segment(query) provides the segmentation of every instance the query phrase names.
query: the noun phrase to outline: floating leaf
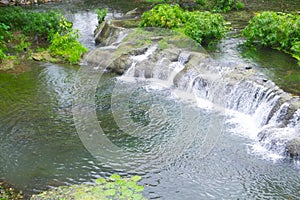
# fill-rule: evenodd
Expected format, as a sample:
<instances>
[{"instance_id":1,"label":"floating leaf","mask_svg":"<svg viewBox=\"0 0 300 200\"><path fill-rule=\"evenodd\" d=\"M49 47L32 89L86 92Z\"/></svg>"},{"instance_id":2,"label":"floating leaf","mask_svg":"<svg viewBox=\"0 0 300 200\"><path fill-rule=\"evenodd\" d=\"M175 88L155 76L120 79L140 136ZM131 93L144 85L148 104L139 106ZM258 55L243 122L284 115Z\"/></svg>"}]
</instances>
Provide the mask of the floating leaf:
<instances>
[{"instance_id":1,"label":"floating leaf","mask_svg":"<svg viewBox=\"0 0 300 200\"><path fill-rule=\"evenodd\" d=\"M106 181L104 178L98 178L98 180L97 178L95 182L98 184L102 184L107 182Z\"/></svg>"},{"instance_id":2,"label":"floating leaf","mask_svg":"<svg viewBox=\"0 0 300 200\"><path fill-rule=\"evenodd\" d=\"M110 180L114 180L113 181L121 179L120 175L116 174L112 174L110 177Z\"/></svg>"},{"instance_id":3,"label":"floating leaf","mask_svg":"<svg viewBox=\"0 0 300 200\"><path fill-rule=\"evenodd\" d=\"M105 196L108 196L106 197L111 196L113 197L114 195L115 197L116 191L115 189L108 189L110 190L105 190L104 192Z\"/></svg>"},{"instance_id":4,"label":"floating leaf","mask_svg":"<svg viewBox=\"0 0 300 200\"><path fill-rule=\"evenodd\" d=\"M139 176L136 175L132 177L131 180L135 181L136 182L141 180L142 178Z\"/></svg>"}]
</instances>

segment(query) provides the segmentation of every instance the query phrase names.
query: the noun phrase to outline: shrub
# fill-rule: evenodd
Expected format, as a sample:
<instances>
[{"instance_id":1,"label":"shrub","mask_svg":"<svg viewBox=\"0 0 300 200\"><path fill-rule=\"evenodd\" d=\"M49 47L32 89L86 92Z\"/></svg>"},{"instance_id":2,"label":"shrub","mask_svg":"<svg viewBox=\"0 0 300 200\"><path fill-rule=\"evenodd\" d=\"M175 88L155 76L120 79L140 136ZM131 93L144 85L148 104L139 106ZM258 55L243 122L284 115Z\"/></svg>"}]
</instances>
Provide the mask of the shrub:
<instances>
[{"instance_id":1,"label":"shrub","mask_svg":"<svg viewBox=\"0 0 300 200\"><path fill-rule=\"evenodd\" d=\"M5 54L6 49L7 51L6 41L9 41L9 39L11 35L11 32L10 34L9 29L10 27L3 23L0 23L0 62L2 62L2 60L6 57Z\"/></svg>"},{"instance_id":2,"label":"shrub","mask_svg":"<svg viewBox=\"0 0 300 200\"><path fill-rule=\"evenodd\" d=\"M244 8L244 4L235 0L212 0L211 3L211 7L214 12L221 12L225 13L232 10L239 10Z\"/></svg>"},{"instance_id":3,"label":"shrub","mask_svg":"<svg viewBox=\"0 0 300 200\"><path fill-rule=\"evenodd\" d=\"M47 38L49 34L54 33L59 30L60 26L59 27L59 22L62 15L59 13L54 11L42 12L36 12L24 9L20 7L7 7L0 9L0 23L4 23L10 27L12 31L22 31L22 33L33 38L33 36L38 37L43 37Z\"/></svg>"},{"instance_id":4,"label":"shrub","mask_svg":"<svg viewBox=\"0 0 300 200\"><path fill-rule=\"evenodd\" d=\"M0 49L0 63L2 63L2 61L6 56L3 51L4 50Z\"/></svg>"},{"instance_id":5,"label":"shrub","mask_svg":"<svg viewBox=\"0 0 300 200\"><path fill-rule=\"evenodd\" d=\"M161 4L156 6L151 10L143 13L142 18L140 23L140 27L144 27L148 26L153 27L158 27L174 29L184 32L188 36L195 40L201 44L208 45L214 42L219 40L224 37L227 30L223 17L219 14L213 14L209 12L194 12L184 11L177 5L172 6L167 4Z\"/></svg>"},{"instance_id":6,"label":"shrub","mask_svg":"<svg viewBox=\"0 0 300 200\"><path fill-rule=\"evenodd\" d=\"M223 18L220 14L213 14L209 12L194 12L189 15L186 25L185 23L184 33L188 36L200 43L200 44L209 45L221 39L225 36L227 29L225 25L225 22Z\"/></svg>"},{"instance_id":7,"label":"shrub","mask_svg":"<svg viewBox=\"0 0 300 200\"><path fill-rule=\"evenodd\" d=\"M294 54L294 58L295 57L299 59L300 47L299 43L300 39L300 16L296 15L280 13L270 12L262 12L251 19L249 23L243 31L242 33L247 39L246 44L250 45L254 44L258 44L263 46L267 46L272 48L285 51Z\"/></svg>"},{"instance_id":8,"label":"shrub","mask_svg":"<svg viewBox=\"0 0 300 200\"><path fill-rule=\"evenodd\" d=\"M174 28L178 28L182 26L185 22L186 18L184 13L185 13L180 7L178 4L171 6L173 5L165 4L159 4L149 11L144 12L141 19L140 26L141 27L155 27L170 28L170 29Z\"/></svg>"},{"instance_id":9,"label":"shrub","mask_svg":"<svg viewBox=\"0 0 300 200\"><path fill-rule=\"evenodd\" d=\"M57 32L53 35L49 49L51 55L54 56L62 58L63 60L72 64L76 64L79 62L82 55L83 54L88 51L81 43L76 40L80 37L78 31L74 30L72 30L72 24L69 22L63 17L60 22L60 27L61 33Z\"/></svg>"}]
</instances>

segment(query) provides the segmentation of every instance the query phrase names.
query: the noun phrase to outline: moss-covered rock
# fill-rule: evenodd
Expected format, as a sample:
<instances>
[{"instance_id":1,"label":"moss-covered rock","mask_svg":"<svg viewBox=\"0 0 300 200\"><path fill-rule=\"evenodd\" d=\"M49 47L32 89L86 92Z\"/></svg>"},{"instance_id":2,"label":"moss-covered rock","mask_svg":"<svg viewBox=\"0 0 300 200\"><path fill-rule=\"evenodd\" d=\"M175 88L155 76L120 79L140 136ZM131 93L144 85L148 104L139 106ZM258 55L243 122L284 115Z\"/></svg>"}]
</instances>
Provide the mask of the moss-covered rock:
<instances>
[{"instance_id":1,"label":"moss-covered rock","mask_svg":"<svg viewBox=\"0 0 300 200\"><path fill-rule=\"evenodd\" d=\"M123 200L121 199L128 200L145 200L141 192L145 189L143 186L136 184L142 178L138 176L134 176L130 178L122 178L118 175L114 174L108 179L100 178L95 181L95 185L83 185L85 184L80 185L64 186L53 189L31 197L31 200L92 200L97 200L114 199Z\"/></svg>"}]
</instances>

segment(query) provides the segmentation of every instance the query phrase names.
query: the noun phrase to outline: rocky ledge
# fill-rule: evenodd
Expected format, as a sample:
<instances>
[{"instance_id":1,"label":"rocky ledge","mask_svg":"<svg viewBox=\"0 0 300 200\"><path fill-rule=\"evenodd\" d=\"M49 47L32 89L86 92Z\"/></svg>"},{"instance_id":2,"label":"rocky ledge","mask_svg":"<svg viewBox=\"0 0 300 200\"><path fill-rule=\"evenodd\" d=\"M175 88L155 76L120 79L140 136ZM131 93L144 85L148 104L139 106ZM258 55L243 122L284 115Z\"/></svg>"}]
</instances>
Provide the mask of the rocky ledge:
<instances>
[{"instance_id":1,"label":"rocky ledge","mask_svg":"<svg viewBox=\"0 0 300 200\"><path fill-rule=\"evenodd\" d=\"M171 80L172 84L181 89L186 90L191 86L197 90L200 97L205 98L215 103L222 104L225 108L238 111L252 116L257 119L257 123L261 130L257 135L257 140L268 149L287 156L295 158L299 156L300 142L300 110L300 102L299 97L293 96L278 88L275 84L260 73L255 71L249 64L237 63L225 64L214 61L204 49L194 41L182 34L165 29L153 28L142 29L138 28L125 28L117 25L121 23L109 22L104 22L99 26L95 32L95 40L99 44L97 48L85 55L84 60L86 64L103 71L115 73L121 75L125 73L128 76L148 78L153 78L163 80ZM184 66L183 68L174 70L174 64L178 63ZM103 59L106 60L105 65L98 63L103 63Z\"/></svg>"}]
</instances>

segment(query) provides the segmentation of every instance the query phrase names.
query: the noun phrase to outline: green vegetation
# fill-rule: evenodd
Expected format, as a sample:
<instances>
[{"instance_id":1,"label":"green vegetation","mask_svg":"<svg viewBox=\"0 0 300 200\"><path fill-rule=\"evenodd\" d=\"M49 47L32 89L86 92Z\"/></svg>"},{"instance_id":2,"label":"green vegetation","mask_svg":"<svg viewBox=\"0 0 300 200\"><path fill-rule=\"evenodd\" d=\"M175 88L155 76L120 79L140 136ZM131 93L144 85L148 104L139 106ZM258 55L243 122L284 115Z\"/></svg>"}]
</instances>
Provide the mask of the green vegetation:
<instances>
[{"instance_id":1,"label":"green vegetation","mask_svg":"<svg viewBox=\"0 0 300 200\"><path fill-rule=\"evenodd\" d=\"M212 14L208 12L193 12L188 15L187 23L185 25L184 30L185 34L195 40L201 44L208 45L223 38L225 36L227 29L225 25L225 22L222 16L218 14Z\"/></svg>"},{"instance_id":2,"label":"green vegetation","mask_svg":"<svg viewBox=\"0 0 300 200\"><path fill-rule=\"evenodd\" d=\"M79 34L78 31L72 29L72 23L68 22L64 17L62 17L60 23L60 27L61 33L56 33L52 36L51 43L50 48L49 46L50 55L54 57L57 57L61 58L65 61L72 64L75 64L79 62L82 54L88 51L87 48L83 47L77 40L79 38Z\"/></svg>"},{"instance_id":3,"label":"green vegetation","mask_svg":"<svg viewBox=\"0 0 300 200\"><path fill-rule=\"evenodd\" d=\"M100 178L96 180L94 186L88 185L83 185L65 186L54 189L50 191L45 192L38 195L34 195L31 200L56 199L63 199L65 200L76 199L103 200L115 199L122 200L144 200L146 199L142 194L144 187L136 183L142 178L139 176L134 176L130 178L122 178L116 174L112 174L109 179Z\"/></svg>"},{"instance_id":4,"label":"green vegetation","mask_svg":"<svg viewBox=\"0 0 300 200\"><path fill-rule=\"evenodd\" d=\"M2 182L0 182L0 200L16 200L23 199L23 195L19 192L18 192L13 188L7 185ZM3 186L4 184L5 186L5 187Z\"/></svg>"},{"instance_id":5,"label":"green vegetation","mask_svg":"<svg viewBox=\"0 0 300 200\"><path fill-rule=\"evenodd\" d=\"M217 14L213 14L209 12L201 12L197 11L195 12L185 11L180 8L177 4L173 6L168 4L159 4L149 11L143 13L141 21L139 27L160 27L165 28L174 29L180 32L184 32L188 36L200 43L200 44L207 45L214 43L224 37L227 30L224 19L221 15Z\"/></svg>"},{"instance_id":6,"label":"green vegetation","mask_svg":"<svg viewBox=\"0 0 300 200\"><path fill-rule=\"evenodd\" d=\"M44 12L36 12L19 7L5 7L0 9L0 63L5 59L10 59L7 54L16 55L20 53L25 54L29 57L32 50L39 47L38 44L46 45L50 45L49 51L52 56L60 58L58 60L74 64L79 62L81 55L87 51L77 40L79 36L77 31L72 30L72 23L67 21L59 12L52 11Z\"/></svg>"},{"instance_id":7,"label":"green vegetation","mask_svg":"<svg viewBox=\"0 0 300 200\"><path fill-rule=\"evenodd\" d=\"M191 4L193 4L192 9L199 9L203 10L203 9L208 11L225 13L230 11L233 10L240 10L244 8L244 4L242 2L235 0L196 0L192 1L176 0L146 0L146 2L158 4L166 3L173 4L178 4L182 6L183 6L188 2Z\"/></svg>"},{"instance_id":8,"label":"green vegetation","mask_svg":"<svg viewBox=\"0 0 300 200\"><path fill-rule=\"evenodd\" d=\"M295 15L291 14L280 13L272 12L263 12L252 18L247 26L243 31L243 34L247 39L246 45L251 45L256 44L273 48L278 50L282 50L291 54L300 61L300 15L296 14Z\"/></svg>"},{"instance_id":9,"label":"green vegetation","mask_svg":"<svg viewBox=\"0 0 300 200\"><path fill-rule=\"evenodd\" d=\"M209 3L212 10L212 11L217 12L221 12L225 13L232 10L240 10L244 8L244 4L241 2L234 0L211 0Z\"/></svg>"},{"instance_id":10,"label":"green vegetation","mask_svg":"<svg viewBox=\"0 0 300 200\"><path fill-rule=\"evenodd\" d=\"M107 9L98 9L98 7L95 11L97 15L98 20L98 24L101 24L104 20L107 14Z\"/></svg>"},{"instance_id":11,"label":"green vegetation","mask_svg":"<svg viewBox=\"0 0 300 200\"><path fill-rule=\"evenodd\" d=\"M141 27L147 27L145 26L151 27L155 27L170 28L170 29L182 27L181 26L185 23L186 19L185 12L182 10L178 4L172 6L168 4L159 4L149 11L143 13L140 24Z\"/></svg>"}]
</instances>

